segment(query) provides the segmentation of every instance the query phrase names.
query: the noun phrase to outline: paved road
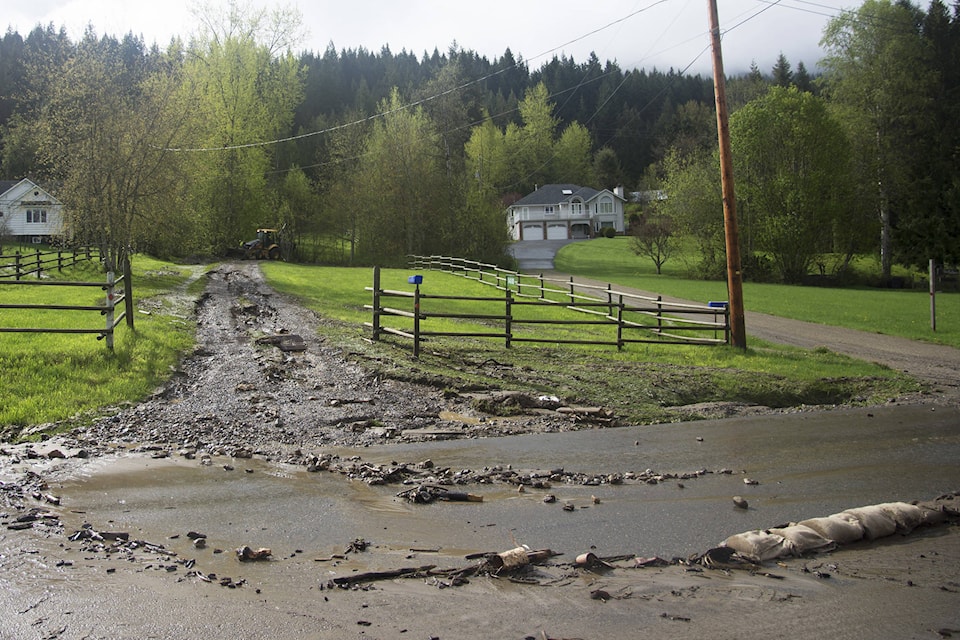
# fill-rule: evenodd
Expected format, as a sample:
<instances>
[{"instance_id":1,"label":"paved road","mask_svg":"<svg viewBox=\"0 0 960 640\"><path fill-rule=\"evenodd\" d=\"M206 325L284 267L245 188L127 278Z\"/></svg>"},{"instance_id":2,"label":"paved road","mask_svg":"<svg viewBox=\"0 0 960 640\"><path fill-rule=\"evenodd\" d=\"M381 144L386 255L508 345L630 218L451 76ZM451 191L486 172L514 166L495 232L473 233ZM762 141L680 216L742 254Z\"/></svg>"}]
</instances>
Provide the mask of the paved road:
<instances>
[{"instance_id":1,"label":"paved road","mask_svg":"<svg viewBox=\"0 0 960 640\"><path fill-rule=\"evenodd\" d=\"M517 270L524 273L537 273L554 269L553 259L560 248L577 240L540 240L538 241L531 241L515 242L508 248L508 252L517 260Z\"/></svg>"}]
</instances>

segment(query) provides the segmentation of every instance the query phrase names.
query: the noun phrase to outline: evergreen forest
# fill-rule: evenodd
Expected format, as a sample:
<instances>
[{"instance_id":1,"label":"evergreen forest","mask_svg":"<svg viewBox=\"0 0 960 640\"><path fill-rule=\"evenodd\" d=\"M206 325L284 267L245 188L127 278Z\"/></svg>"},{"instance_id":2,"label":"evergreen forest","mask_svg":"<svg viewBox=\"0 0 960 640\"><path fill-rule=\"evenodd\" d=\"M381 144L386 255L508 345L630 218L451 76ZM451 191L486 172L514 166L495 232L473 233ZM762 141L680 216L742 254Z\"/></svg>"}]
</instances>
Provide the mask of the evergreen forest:
<instances>
[{"instance_id":1,"label":"evergreen forest","mask_svg":"<svg viewBox=\"0 0 960 640\"><path fill-rule=\"evenodd\" d=\"M288 9L205 17L197 34L148 47L138 36L101 36L90 29L76 42L52 24L23 35L9 29L0 41L0 180L30 178L57 195L70 215L71 242L97 244L111 262L133 251L176 259L226 256L263 226L282 229L285 259L323 264L400 266L409 254L444 254L509 266L505 207L545 183L571 183L667 197L629 199L629 221L636 254L664 261L671 243L696 248L695 276L723 276L723 222L713 78L677 70L621 69L616 62L555 57L534 69L508 49L494 59L457 47L420 54L348 48L297 52L298 15ZM893 265L957 264L960 259L960 14L960 0L951 7L935 0L924 10L906 0L867 0L857 9L838 13L821 36L822 60L793 62L768 51L772 64L726 80L745 278L800 283L811 273L841 278L857 256L875 256L887 281Z\"/></svg>"}]
</instances>

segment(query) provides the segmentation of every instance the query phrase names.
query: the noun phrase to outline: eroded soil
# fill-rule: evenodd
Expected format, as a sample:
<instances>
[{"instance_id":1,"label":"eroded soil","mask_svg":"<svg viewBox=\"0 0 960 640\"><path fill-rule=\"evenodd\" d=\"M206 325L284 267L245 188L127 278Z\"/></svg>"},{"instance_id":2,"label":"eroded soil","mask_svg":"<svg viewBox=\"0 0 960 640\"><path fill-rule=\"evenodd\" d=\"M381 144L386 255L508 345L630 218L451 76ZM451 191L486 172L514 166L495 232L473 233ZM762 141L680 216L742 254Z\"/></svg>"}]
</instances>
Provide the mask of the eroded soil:
<instances>
[{"instance_id":1,"label":"eroded soil","mask_svg":"<svg viewBox=\"0 0 960 640\"><path fill-rule=\"evenodd\" d=\"M255 263L227 264L211 273L208 289L196 305L197 347L167 384L149 399L40 445L4 446L0 456L0 514L6 527L0 535L0 603L7 614L0 623L0 637L75 638L170 638L227 635L238 638L308 637L325 638L635 638L642 628L653 637L755 638L833 635L843 637L946 637L960 633L960 588L955 575L960 562L960 528L949 524L875 543L862 543L824 556L786 560L759 570L715 569L674 561L641 566L636 558L609 558L609 567L579 567L569 558L534 567L514 581L480 576L455 585L453 573L428 573L342 587L317 577L318 561L343 562L356 571L424 565L424 550L397 555L396 550L368 556L348 550L340 560L310 558L294 553L282 563L245 571L254 577L266 571L270 587L188 565L188 555L171 552L172 542L120 536L94 514L63 510L48 481L81 474L96 461L118 454L215 464L255 457L341 473L372 483L397 483L422 477L451 483L484 481L530 486L539 480L496 467L457 471L459 477L441 477L422 459L373 466L324 452L330 447L592 428L614 417L587 407L561 407L557 399L510 393L474 396L379 376L355 364L339 345L326 344L316 316L266 288ZM645 478L587 474L558 481L588 484L679 481L652 469ZM524 409L516 416L501 419L478 409L491 403L513 403ZM720 406L713 409L735 415L757 408Z\"/></svg>"}]
</instances>

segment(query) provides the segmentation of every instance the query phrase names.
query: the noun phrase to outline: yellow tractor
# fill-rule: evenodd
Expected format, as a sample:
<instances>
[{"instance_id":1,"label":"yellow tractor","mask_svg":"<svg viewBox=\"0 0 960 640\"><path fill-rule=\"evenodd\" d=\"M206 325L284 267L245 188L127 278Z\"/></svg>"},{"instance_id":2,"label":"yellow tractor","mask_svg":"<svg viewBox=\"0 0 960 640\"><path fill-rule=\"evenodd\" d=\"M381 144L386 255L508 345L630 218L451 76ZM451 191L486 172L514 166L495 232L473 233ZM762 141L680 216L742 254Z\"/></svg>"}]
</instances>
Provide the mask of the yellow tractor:
<instances>
[{"instance_id":1,"label":"yellow tractor","mask_svg":"<svg viewBox=\"0 0 960 640\"><path fill-rule=\"evenodd\" d=\"M243 243L242 248L244 259L262 259L279 260L281 257L281 248L279 242L279 231L275 229L269 229L263 228L257 230L257 235L256 239Z\"/></svg>"}]
</instances>

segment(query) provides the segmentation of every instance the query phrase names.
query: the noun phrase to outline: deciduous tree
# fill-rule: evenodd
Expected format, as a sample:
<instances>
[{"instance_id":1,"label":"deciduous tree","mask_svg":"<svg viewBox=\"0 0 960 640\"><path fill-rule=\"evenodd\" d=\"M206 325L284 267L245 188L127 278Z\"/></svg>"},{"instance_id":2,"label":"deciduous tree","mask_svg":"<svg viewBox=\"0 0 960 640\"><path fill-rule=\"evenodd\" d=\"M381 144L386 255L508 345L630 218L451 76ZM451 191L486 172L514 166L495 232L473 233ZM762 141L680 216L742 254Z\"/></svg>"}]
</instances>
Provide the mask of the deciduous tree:
<instances>
[{"instance_id":1,"label":"deciduous tree","mask_svg":"<svg viewBox=\"0 0 960 640\"><path fill-rule=\"evenodd\" d=\"M847 225L850 201L850 156L848 143L840 124L830 116L823 101L796 88L771 87L766 96L747 104L731 116L731 135L737 185L738 207L749 212L749 234L755 239L755 249L765 253L772 259L783 282L799 282L804 278L817 255L833 250L833 229Z\"/></svg>"},{"instance_id":2,"label":"deciduous tree","mask_svg":"<svg viewBox=\"0 0 960 640\"><path fill-rule=\"evenodd\" d=\"M923 151L916 147L916 133L928 114L933 76L927 50L923 45L919 28L919 10L907 3L884 0L866 0L857 10L842 13L829 22L820 41L827 54L822 62L825 95L840 108L858 158L859 183L871 187L859 195L870 203L880 224L879 251L883 279L889 279L894 256L893 233L897 218L912 215L908 208L910 163L923 162Z\"/></svg>"}]
</instances>

